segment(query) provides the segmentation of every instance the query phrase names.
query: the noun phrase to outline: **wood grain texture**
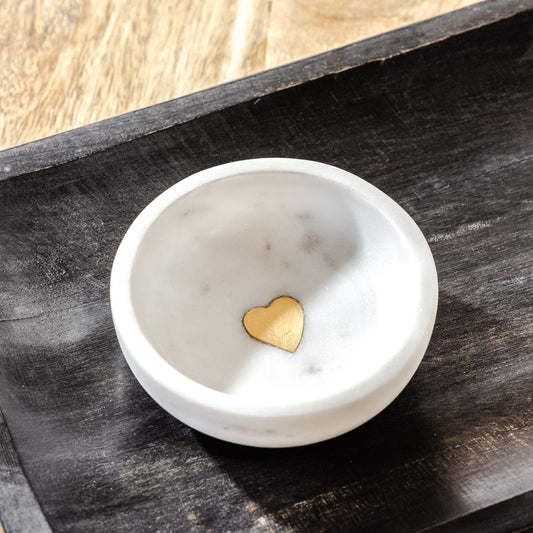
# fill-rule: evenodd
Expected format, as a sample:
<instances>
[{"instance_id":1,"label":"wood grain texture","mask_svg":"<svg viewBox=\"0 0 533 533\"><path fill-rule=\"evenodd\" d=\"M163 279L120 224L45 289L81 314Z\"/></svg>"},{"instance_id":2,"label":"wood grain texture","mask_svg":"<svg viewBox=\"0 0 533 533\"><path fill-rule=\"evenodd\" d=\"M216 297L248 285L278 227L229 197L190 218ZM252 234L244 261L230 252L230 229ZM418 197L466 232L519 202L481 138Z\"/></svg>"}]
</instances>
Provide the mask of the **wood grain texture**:
<instances>
[{"instance_id":1,"label":"wood grain texture","mask_svg":"<svg viewBox=\"0 0 533 533\"><path fill-rule=\"evenodd\" d=\"M272 0L272 8L270 14L266 66L272 67L343 45L402 26L475 3L468 0L446 0L442 1L422 0L415 0L400 2L396 0L365 0L361 1L345 0L308 0L302 1Z\"/></svg>"},{"instance_id":2,"label":"wood grain texture","mask_svg":"<svg viewBox=\"0 0 533 533\"><path fill-rule=\"evenodd\" d=\"M9 147L189 93L239 77L355 41L368 36L470 4L474 0L413 0L406 2L395 0L336 1L330 0L297 1L293 0L186 0L182 1L72 0L61 2L6 0L0 4L0 149Z\"/></svg>"},{"instance_id":3,"label":"wood grain texture","mask_svg":"<svg viewBox=\"0 0 533 533\"><path fill-rule=\"evenodd\" d=\"M531 261L533 212L531 139L533 118L532 8L514 1L518 14L481 27L477 18L471 30L455 34L447 25L445 38L402 54L383 54L384 60L361 61L362 46L329 53L322 64L323 76L291 86L285 78L278 79L280 89L250 100L234 102L211 112L213 91L192 96L197 116L149 134L151 123L131 124L153 115L137 114L120 124L146 134L119 144L114 136L94 154L44 169L38 166L0 181L0 255L0 404L22 468L53 531L487 531L519 531L533 525L533 415L532 360L533 284ZM440 280L440 306L433 338L418 373L397 400L367 424L336 440L293 450L261 450L226 444L198 434L163 412L141 389L125 364L114 334L108 303L108 281L113 255L124 232L139 211L160 192L195 171L232 160L261 156L291 156L331 163L362 176L397 200L417 220L434 253ZM394 35L399 47L421 31L419 26ZM246 82L260 88L260 78ZM98 126L104 139L107 123Z\"/></svg>"},{"instance_id":4,"label":"wood grain texture","mask_svg":"<svg viewBox=\"0 0 533 533\"><path fill-rule=\"evenodd\" d=\"M20 464L18 456L0 408L0 529L0 533L7 533L29 531L43 533L52 533Z\"/></svg>"},{"instance_id":5,"label":"wood grain texture","mask_svg":"<svg viewBox=\"0 0 533 533\"><path fill-rule=\"evenodd\" d=\"M444 40L473 28L512 16L528 5L529 0L489 0L443 15L401 28L336 49L334 53L326 52L268 70L162 103L114 117L31 143L0 151L0 180L71 161L110 147L187 121L246 101L254 101L271 92L310 81L322 76L326 73L334 74L373 61L382 61L411 50Z\"/></svg>"}]
</instances>

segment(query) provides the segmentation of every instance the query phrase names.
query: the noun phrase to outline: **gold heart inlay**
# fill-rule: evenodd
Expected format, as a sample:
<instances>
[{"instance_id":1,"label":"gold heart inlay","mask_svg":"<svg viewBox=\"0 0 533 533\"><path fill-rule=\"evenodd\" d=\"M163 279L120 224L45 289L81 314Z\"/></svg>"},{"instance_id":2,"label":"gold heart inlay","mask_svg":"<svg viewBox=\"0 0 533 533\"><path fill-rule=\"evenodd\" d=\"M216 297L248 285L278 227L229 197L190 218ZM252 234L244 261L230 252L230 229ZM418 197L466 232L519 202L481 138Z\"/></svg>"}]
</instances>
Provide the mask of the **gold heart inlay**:
<instances>
[{"instance_id":1,"label":"gold heart inlay","mask_svg":"<svg viewBox=\"0 0 533 533\"><path fill-rule=\"evenodd\" d=\"M298 347L302 338L304 323L304 317L303 310L299 302L293 298L286 296L282 296L275 299L266 307L255 307L247 311L243 318L243 324L245 329L251 336L260 341L293 353Z\"/></svg>"}]
</instances>

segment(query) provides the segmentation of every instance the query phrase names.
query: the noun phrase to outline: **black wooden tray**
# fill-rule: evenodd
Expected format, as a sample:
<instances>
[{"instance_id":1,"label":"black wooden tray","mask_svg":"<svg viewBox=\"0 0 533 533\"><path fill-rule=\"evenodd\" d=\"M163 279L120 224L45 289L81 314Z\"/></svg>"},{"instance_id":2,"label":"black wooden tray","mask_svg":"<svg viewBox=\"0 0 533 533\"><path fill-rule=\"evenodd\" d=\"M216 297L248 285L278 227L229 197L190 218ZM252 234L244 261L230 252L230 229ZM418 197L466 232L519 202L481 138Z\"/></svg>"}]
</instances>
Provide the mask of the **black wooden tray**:
<instances>
[{"instance_id":1,"label":"black wooden tray","mask_svg":"<svg viewBox=\"0 0 533 533\"><path fill-rule=\"evenodd\" d=\"M245 79L0 153L0 411L0 520L7 533L23 531L93 532L112 531L520 531L533 525L532 290L533 208L532 181L533 5L525 1L491 1ZM440 304L435 331L424 361L410 384L392 405L364 426L332 441L297 449L265 450L235 446L203 436L170 417L145 394L128 370L115 338L108 302L109 275L114 253L127 227L147 202L175 182L202 168L234 160L266 156L285 156L324 161L356 173L388 193L414 217L429 240L440 276Z\"/></svg>"}]
</instances>

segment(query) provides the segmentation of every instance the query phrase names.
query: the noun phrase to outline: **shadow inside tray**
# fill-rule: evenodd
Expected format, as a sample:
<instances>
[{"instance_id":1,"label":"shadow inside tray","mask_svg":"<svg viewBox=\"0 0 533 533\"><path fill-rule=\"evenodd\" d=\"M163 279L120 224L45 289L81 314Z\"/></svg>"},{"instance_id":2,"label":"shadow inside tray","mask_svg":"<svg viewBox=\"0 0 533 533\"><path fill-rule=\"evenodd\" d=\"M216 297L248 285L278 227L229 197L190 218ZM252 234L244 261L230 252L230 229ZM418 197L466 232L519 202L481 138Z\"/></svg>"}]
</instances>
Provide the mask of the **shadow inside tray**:
<instances>
[{"instance_id":1,"label":"shadow inside tray","mask_svg":"<svg viewBox=\"0 0 533 533\"><path fill-rule=\"evenodd\" d=\"M268 520L273 528L283 526L292 531L318 531L343 530L374 531L388 520L390 528L417 529L438 523L439 518L475 510L475 503L464 490L465 480L475 471L478 452L468 441L476 442L489 431L508 431L507 406L527 392L527 372L515 366L515 375L507 374L513 382L506 387L497 387L498 375L480 372L481 367L487 368L489 358L494 368L502 365L510 352L507 348L497 353L484 352L489 337L499 330L504 335L508 325L491 315L442 293L433 339L420 369L402 394L383 412L362 426L343 436L318 444L290 449L261 449L234 445L195 433L199 444L210 454L256 506L255 514ZM495 387L496 396L485 393Z\"/></svg>"}]
</instances>

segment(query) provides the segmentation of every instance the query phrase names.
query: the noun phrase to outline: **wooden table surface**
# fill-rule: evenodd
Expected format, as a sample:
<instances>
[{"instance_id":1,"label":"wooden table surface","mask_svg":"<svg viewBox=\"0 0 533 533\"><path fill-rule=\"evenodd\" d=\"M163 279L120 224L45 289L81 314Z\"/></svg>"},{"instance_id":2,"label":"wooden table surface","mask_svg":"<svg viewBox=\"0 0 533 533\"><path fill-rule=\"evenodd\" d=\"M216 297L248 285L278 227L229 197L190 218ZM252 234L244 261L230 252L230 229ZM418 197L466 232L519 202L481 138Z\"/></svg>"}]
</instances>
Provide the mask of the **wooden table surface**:
<instances>
[{"instance_id":1,"label":"wooden table surface","mask_svg":"<svg viewBox=\"0 0 533 533\"><path fill-rule=\"evenodd\" d=\"M0 149L4 149L179 96L343 45L354 41L474 3L470 0L220 0L207 2L203 0L162 1L140 0L72 0L56 2L8 0L0 4Z\"/></svg>"}]
</instances>

